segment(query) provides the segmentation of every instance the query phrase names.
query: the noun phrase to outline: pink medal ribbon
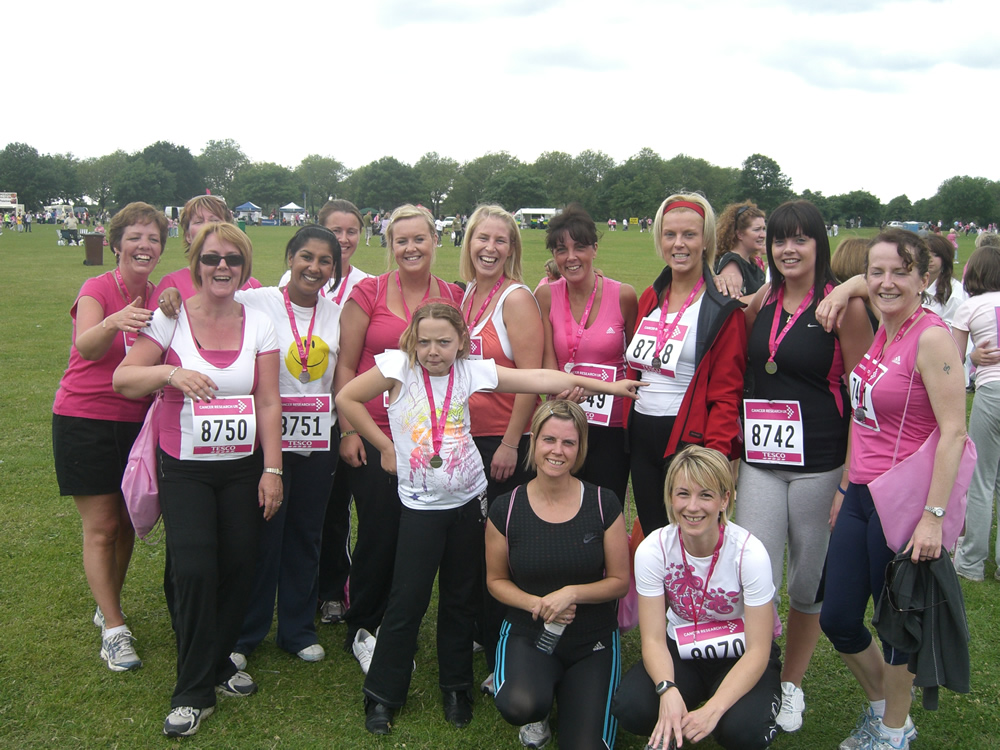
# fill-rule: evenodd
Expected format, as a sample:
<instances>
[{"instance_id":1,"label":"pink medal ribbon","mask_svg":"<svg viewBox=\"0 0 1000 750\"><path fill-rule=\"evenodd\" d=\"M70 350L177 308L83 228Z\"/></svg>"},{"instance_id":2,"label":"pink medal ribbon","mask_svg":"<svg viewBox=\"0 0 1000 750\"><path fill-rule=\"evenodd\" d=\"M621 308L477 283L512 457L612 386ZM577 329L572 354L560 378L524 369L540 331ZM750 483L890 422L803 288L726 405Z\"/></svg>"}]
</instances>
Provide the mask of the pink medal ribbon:
<instances>
[{"instance_id":1,"label":"pink medal ribbon","mask_svg":"<svg viewBox=\"0 0 1000 750\"><path fill-rule=\"evenodd\" d=\"M769 336L769 357L764 367L766 373L772 375L776 373L778 368L775 359L776 354L781 342L791 328L811 303L814 297L815 289L811 288L793 315L790 316L780 333L777 333L778 322L783 308L785 286L783 285L778 289L776 306Z\"/></svg>"},{"instance_id":2,"label":"pink medal ribbon","mask_svg":"<svg viewBox=\"0 0 1000 750\"><path fill-rule=\"evenodd\" d=\"M598 288L599 276L595 273L594 287L586 304L582 317L579 322L573 319L569 297L570 291L567 283L564 313L566 332L566 342L568 353L567 361L563 368L567 372L571 372L575 364L575 357L585 331L587 322L593 306ZM575 335L573 329L576 324Z\"/></svg>"},{"instance_id":3,"label":"pink medal ribbon","mask_svg":"<svg viewBox=\"0 0 1000 750\"><path fill-rule=\"evenodd\" d=\"M294 339L299 355L300 362L302 366L302 370L298 377L300 383L308 383L310 379L310 375L308 371L308 358L311 351L313 327L314 327L316 315L316 307L313 308L305 345L303 346L290 300L289 294L286 287L282 291L285 305Z\"/></svg>"},{"instance_id":4,"label":"pink medal ribbon","mask_svg":"<svg viewBox=\"0 0 1000 750\"><path fill-rule=\"evenodd\" d=\"M131 299L119 268L114 268L114 277L119 291L126 304L127 305L131 304ZM145 303L148 298L150 289L152 283L147 280L145 289L146 295L140 301L141 306L145 307Z\"/></svg>"},{"instance_id":5,"label":"pink medal ribbon","mask_svg":"<svg viewBox=\"0 0 1000 750\"><path fill-rule=\"evenodd\" d=\"M396 274L397 287L399 290L402 304L405 314L405 319L407 323L411 323L411 314L405 300L405 296L402 289L399 272L397 269ZM428 298L430 293L431 283L434 277L431 275L428 281L428 287L422 300L422 302Z\"/></svg>"},{"instance_id":6,"label":"pink medal ribbon","mask_svg":"<svg viewBox=\"0 0 1000 750\"><path fill-rule=\"evenodd\" d=\"M447 418L450 407L454 382L454 364L449 369L449 378L444 402L442 408L440 421L438 420L431 381L427 370L421 367L425 389L430 409L430 421L431 425L433 454L429 463L432 468L437 469L443 465L443 461L440 455Z\"/></svg>"},{"instance_id":7,"label":"pink medal ribbon","mask_svg":"<svg viewBox=\"0 0 1000 750\"><path fill-rule=\"evenodd\" d=\"M474 299L474 294L470 296L469 307L465 317L470 334L479 323L485 311L489 306L493 298L506 281L506 277L502 275L489 293L476 315L474 319L470 320L472 312L472 307Z\"/></svg>"},{"instance_id":8,"label":"pink medal ribbon","mask_svg":"<svg viewBox=\"0 0 1000 750\"><path fill-rule=\"evenodd\" d=\"M681 321L683 315L704 285L704 277L698 279L698 281L676 315L669 328L666 328L667 311L669 306L669 287L667 288L661 309L661 313L657 332L654 356L651 363L654 368L659 369L662 364L659 353L674 334Z\"/></svg>"},{"instance_id":9,"label":"pink medal ribbon","mask_svg":"<svg viewBox=\"0 0 1000 750\"><path fill-rule=\"evenodd\" d=\"M870 355L871 367L865 377L860 379L858 394L858 407L854 412L855 420L863 422L866 418L866 409L861 405L865 403L864 397L867 390L877 379L879 371L879 363L888 356L891 345L898 343L924 312L922 307L918 306L914 313L906 320L889 345L886 341L881 342L882 351L878 359ZM870 352L874 352L880 345L880 338L886 335L884 327L880 327L873 342Z\"/></svg>"},{"instance_id":10,"label":"pink medal ribbon","mask_svg":"<svg viewBox=\"0 0 1000 750\"><path fill-rule=\"evenodd\" d=\"M720 523L719 530L719 538L714 550L709 568L706 577L700 590L701 598L697 609L694 608L692 599L692 606L689 608L696 634L699 616L705 611L705 599L709 583L719 558L724 539L724 528ZM694 577L691 572L684 546L682 533L678 532L678 538L680 545L685 574L690 589L699 589L694 584Z\"/></svg>"}]
</instances>

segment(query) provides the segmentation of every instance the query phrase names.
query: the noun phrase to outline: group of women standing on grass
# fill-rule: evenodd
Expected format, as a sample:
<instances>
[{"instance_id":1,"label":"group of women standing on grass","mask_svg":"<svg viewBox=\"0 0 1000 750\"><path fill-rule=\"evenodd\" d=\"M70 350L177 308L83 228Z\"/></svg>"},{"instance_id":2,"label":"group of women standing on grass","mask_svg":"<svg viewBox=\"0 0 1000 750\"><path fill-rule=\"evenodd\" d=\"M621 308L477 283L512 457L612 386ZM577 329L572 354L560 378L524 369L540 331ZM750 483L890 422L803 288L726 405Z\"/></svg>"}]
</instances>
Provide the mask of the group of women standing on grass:
<instances>
[{"instance_id":1,"label":"group of women standing on grass","mask_svg":"<svg viewBox=\"0 0 1000 750\"><path fill-rule=\"evenodd\" d=\"M777 731L799 729L805 704L802 681L822 626L861 683L871 704L841 747L905 748L912 735L903 655L887 649L885 668L863 623L865 601L877 596L888 547L865 485L939 426L942 434L925 514L908 545L915 561L940 555L940 518L965 428L951 367L960 372L953 342L919 302L932 265L926 243L905 231L877 236L866 255L867 296L884 321L876 337L862 300L851 299L833 325L817 324L817 310L836 284L823 217L806 201L783 204L768 219L749 202L728 207L718 223L704 196L676 193L658 209L652 233L665 269L642 295L596 270L597 226L574 204L551 221L545 239L561 277L531 293L522 282L520 235L509 213L484 205L471 216L460 259L466 290L432 275L436 234L428 212L408 205L395 210L385 233L392 271L369 278L349 264L363 221L347 201L331 202L318 225L301 229L286 248L289 273L278 288L252 289L250 245L225 210L200 197L184 209L189 272L153 294L147 277L161 254L165 231L151 206L130 205L111 226L120 268L81 290L72 358L54 410L54 443L61 490L75 495L85 529L85 565L103 623L102 655L113 670L140 665L119 607L132 536L117 489L74 479L67 459L66 416L90 434L101 421L66 408L83 381L124 410L99 448L118 445L101 470L114 476L132 441L113 437L123 422L133 437L151 394L163 388L159 460L168 560L165 588L178 643L178 680L164 733L190 736L215 707L215 694L249 695L257 686L242 667L269 630L277 591L278 645L310 662L323 658L312 619L320 598L323 621L347 620L347 643L365 670L366 728L385 735L408 690L417 632L439 570L438 661L445 719L459 729L472 721L472 640L484 642L491 674L483 686L529 748L546 743L553 700L560 704L560 735L575 747L613 746L618 721L656 746L713 735L725 747L766 747ZM630 580L622 503L630 477L644 539L634 558L643 658L622 680L615 606ZM326 442L287 433L297 396L337 394L340 416L330 403L317 423ZM786 543L789 599L784 668L774 641ZM232 438L201 430L215 411L249 406ZM359 517L348 604L344 592L350 496ZM825 569L825 608L819 590L828 544L852 564ZM321 543L333 562L321 577ZM178 317L152 312L152 297ZM485 556L485 578L468 560ZM81 373L94 360L107 373ZM341 487L333 486L339 446ZM737 486L728 463L739 458ZM757 260L765 250L769 282Z\"/></svg>"}]
</instances>

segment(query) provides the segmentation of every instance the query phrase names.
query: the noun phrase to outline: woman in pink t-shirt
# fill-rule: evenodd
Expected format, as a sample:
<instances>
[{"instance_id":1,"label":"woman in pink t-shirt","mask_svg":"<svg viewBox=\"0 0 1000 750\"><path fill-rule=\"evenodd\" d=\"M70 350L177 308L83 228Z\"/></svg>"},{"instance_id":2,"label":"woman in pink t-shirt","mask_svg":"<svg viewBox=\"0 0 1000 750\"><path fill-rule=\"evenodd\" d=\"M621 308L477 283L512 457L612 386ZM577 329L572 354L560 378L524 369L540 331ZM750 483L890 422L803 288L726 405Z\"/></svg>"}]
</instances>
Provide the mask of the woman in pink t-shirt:
<instances>
[{"instance_id":1,"label":"woman in pink t-shirt","mask_svg":"<svg viewBox=\"0 0 1000 750\"><path fill-rule=\"evenodd\" d=\"M149 204L138 202L126 205L111 221L109 239L117 261L115 269L85 282L70 312L74 325L69 364L59 386L53 407L53 448L56 472L61 494L73 496L83 523L83 559L88 582L97 605L93 623L102 629L101 656L115 672L141 667L119 602L133 548L134 533L121 492L121 482L128 455L142 424L150 399L131 400L112 391L112 374L136 340L138 333L149 325L154 305L153 284L147 279L159 260L167 238L166 216Z\"/></svg>"},{"instance_id":2,"label":"woman in pink t-shirt","mask_svg":"<svg viewBox=\"0 0 1000 750\"><path fill-rule=\"evenodd\" d=\"M909 715L913 674L908 671L909 655L884 644L881 653L863 619L869 598L877 600L883 588L886 568L898 552L886 543L882 527L896 520L879 518L868 484L920 448L936 426L941 430L928 494L915 493L912 501L925 509L905 548L913 563L939 558L942 552L942 523L965 443L965 386L960 354L944 321L922 306L922 295L928 283L930 254L927 243L912 232L893 228L878 235L870 244L866 274L868 295L883 316L871 347L849 376L853 412L848 459L850 480L830 518L835 523L829 546L825 596L820 618L822 629L864 689L869 702L854 733L841 746L861 747L867 740L875 750L905 750L917 732Z\"/></svg>"}]
</instances>

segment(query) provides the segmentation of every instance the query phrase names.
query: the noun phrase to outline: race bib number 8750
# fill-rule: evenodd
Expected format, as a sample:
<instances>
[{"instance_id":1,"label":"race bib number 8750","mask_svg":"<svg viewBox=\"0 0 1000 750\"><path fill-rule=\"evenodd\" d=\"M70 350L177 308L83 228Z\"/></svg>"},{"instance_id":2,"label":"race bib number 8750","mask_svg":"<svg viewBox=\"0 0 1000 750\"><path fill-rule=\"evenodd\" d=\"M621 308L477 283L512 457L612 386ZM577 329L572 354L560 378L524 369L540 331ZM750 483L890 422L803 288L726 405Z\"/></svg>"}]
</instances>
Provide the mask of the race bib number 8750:
<instances>
[{"instance_id":1,"label":"race bib number 8750","mask_svg":"<svg viewBox=\"0 0 1000 750\"><path fill-rule=\"evenodd\" d=\"M192 414L192 425L191 434L182 436L182 442L191 450L183 452L190 458L202 459L236 455L247 455L253 452L256 435L254 399L252 395L220 397L208 402L191 402Z\"/></svg>"}]
</instances>

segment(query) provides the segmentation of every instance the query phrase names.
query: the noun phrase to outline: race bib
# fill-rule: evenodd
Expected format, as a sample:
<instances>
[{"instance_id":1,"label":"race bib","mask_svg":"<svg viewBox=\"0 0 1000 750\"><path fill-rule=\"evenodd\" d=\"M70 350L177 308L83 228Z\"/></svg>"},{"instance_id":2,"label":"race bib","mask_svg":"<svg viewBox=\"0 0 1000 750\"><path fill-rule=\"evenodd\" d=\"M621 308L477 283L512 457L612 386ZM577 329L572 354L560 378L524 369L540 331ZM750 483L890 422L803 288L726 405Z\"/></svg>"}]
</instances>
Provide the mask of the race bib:
<instances>
[{"instance_id":1,"label":"race bib","mask_svg":"<svg viewBox=\"0 0 1000 750\"><path fill-rule=\"evenodd\" d=\"M600 426L609 426L614 399L613 395L595 394L586 398L580 404L586 415L588 423ZM606 382L616 382L616 367L585 363L578 363L573 366L570 372L576 375Z\"/></svg>"},{"instance_id":2,"label":"race bib","mask_svg":"<svg viewBox=\"0 0 1000 750\"><path fill-rule=\"evenodd\" d=\"M314 395L291 394L281 396L282 410L282 451L329 451L332 424L331 415L331 398L330 394Z\"/></svg>"},{"instance_id":3,"label":"race bib","mask_svg":"<svg viewBox=\"0 0 1000 750\"><path fill-rule=\"evenodd\" d=\"M684 659L712 659L739 658L745 653L746 647L743 618L738 619L677 627L675 633L679 655Z\"/></svg>"},{"instance_id":4,"label":"race bib","mask_svg":"<svg viewBox=\"0 0 1000 750\"><path fill-rule=\"evenodd\" d=\"M469 360L482 360L484 357L483 352L484 350L482 336L470 336L470 351Z\"/></svg>"},{"instance_id":5,"label":"race bib","mask_svg":"<svg viewBox=\"0 0 1000 750\"><path fill-rule=\"evenodd\" d=\"M626 352L627 359L632 369L655 372L667 377L675 377L676 365L689 330L687 325L677 325L669 339L664 345L661 351L656 352L656 340L660 322L647 317L642 320ZM659 359L659 367L654 366L655 359Z\"/></svg>"},{"instance_id":6,"label":"race bib","mask_svg":"<svg viewBox=\"0 0 1000 750\"><path fill-rule=\"evenodd\" d=\"M866 353L862 359L851 373L849 380L849 385L851 402L854 412L853 416L856 423L873 430L880 431L876 413L871 400L871 394L874 387L887 371L887 367L874 360Z\"/></svg>"},{"instance_id":7,"label":"race bib","mask_svg":"<svg viewBox=\"0 0 1000 750\"><path fill-rule=\"evenodd\" d=\"M219 397L209 402L191 401L191 422L182 426L182 458L201 460L215 460L221 458L242 457L253 453L256 435L256 428L254 396Z\"/></svg>"},{"instance_id":8,"label":"race bib","mask_svg":"<svg viewBox=\"0 0 1000 750\"><path fill-rule=\"evenodd\" d=\"M804 466L803 426L799 401L772 401L753 399L745 399L744 404L744 441L747 461L787 466Z\"/></svg>"}]
</instances>

